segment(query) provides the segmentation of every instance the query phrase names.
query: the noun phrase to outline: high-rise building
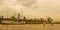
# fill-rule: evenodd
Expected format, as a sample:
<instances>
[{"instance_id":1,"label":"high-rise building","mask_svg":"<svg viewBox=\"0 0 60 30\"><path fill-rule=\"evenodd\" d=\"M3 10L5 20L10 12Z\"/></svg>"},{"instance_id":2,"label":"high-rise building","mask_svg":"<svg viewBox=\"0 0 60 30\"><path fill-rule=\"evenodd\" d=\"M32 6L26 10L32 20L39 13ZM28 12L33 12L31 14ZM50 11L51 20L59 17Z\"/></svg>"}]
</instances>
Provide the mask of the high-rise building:
<instances>
[{"instance_id":1,"label":"high-rise building","mask_svg":"<svg viewBox=\"0 0 60 30\"><path fill-rule=\"evenodd\" d=\"M18 14L18 19L20 19L20 14Z\"/></svg>"}]
</instances>

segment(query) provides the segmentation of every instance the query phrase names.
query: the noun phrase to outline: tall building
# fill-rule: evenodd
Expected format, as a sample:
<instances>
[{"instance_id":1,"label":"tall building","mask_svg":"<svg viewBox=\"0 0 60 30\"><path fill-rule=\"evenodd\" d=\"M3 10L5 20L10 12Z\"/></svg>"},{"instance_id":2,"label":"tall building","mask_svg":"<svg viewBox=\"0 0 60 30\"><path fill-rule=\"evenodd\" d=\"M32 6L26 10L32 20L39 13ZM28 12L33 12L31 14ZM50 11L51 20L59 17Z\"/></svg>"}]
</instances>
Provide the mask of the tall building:
<instances>
[{"instance_id":1,"label":"tall building","mask_svg":"<svg viewBox=\"0 0 60 30\"><path fill-rule=\"evenodd\" d=\"M20 14L18 14L18 19L20 19Z\"/></svg>"}]
</instances>

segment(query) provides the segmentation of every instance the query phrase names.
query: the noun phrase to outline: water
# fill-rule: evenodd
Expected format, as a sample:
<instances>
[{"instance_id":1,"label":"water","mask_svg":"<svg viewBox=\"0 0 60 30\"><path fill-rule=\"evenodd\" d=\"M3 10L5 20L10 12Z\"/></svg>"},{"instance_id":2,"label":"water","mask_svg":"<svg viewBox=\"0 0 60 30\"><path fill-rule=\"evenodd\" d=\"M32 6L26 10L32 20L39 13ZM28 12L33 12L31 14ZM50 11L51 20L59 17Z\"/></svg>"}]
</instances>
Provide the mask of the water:
<instances>
[{"instance_id":1,"label":"water","mask_svg":"<svg viewBox=\"0 0 60 30\"><path fill-rule=\"evenodd\" d=\"M60 24L54 24L53 26L50 24L46 24L45 28L43 24L37 24L33 25L35 24L27 25L28 24L25 25L0 25L0 30L60 30Z\"/></svg>"}]
</instances>

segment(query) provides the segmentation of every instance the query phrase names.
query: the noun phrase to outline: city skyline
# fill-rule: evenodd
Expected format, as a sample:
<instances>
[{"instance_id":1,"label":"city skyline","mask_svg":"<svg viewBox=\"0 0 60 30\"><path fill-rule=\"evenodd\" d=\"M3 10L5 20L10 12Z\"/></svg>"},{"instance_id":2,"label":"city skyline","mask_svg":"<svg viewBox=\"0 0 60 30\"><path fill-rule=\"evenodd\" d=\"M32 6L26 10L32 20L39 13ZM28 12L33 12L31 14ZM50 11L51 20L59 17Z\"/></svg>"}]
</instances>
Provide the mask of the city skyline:
<instances>
[{"instance_id":1,"label":"city skyline","mask_svg":"<svg viewBox=\"0 0 60 30\"><path fill-rule=\"evenodd\" d=\"M23 15L27 17L33 17L33 18L36 17L39 18L39 17L46 17L47 16L47 17L52 17L54 20L57 20L60 21L60 3L59 2L60 0L33 0L33 1L30 0L28 1L28 0L21 0L19 1L19 0L0 0L1 2L0 2L0 15L2 15L3 14L4 16L6 16L7 12L9 13L9 16L11 16L11 14L14 15L14 11L16 11L16 14L23 12ZM31 2L33 2L31 3ZM1 13L2 13L2 14Z\"/></svg>"}]
</instances>

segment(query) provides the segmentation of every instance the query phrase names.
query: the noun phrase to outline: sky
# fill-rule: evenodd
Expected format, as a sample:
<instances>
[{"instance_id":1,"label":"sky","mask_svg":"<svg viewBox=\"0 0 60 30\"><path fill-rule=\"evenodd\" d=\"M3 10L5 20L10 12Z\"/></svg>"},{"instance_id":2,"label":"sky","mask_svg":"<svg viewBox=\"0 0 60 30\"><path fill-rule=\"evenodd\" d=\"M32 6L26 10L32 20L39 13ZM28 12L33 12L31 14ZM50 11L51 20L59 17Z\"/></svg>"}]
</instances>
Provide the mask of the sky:
<instances>
[{"instance_id":1,"label":"sky","mask_svg":"<svg viewBox=\"0 0 60 30\"><path fill-rule=\"evenodd\" d=\"M17 16L17 14L22 14L22 15L27 17L30 18L41 18L42 17L43 18L50 17L54 19L55 20L56 20L60 21L60 0L0 0L0 17L2 15L6 17L7 17L7 11L9 16L13 16L14 14L14 10L16 15L14 16Z\"/></svg>"}]
</instances>

